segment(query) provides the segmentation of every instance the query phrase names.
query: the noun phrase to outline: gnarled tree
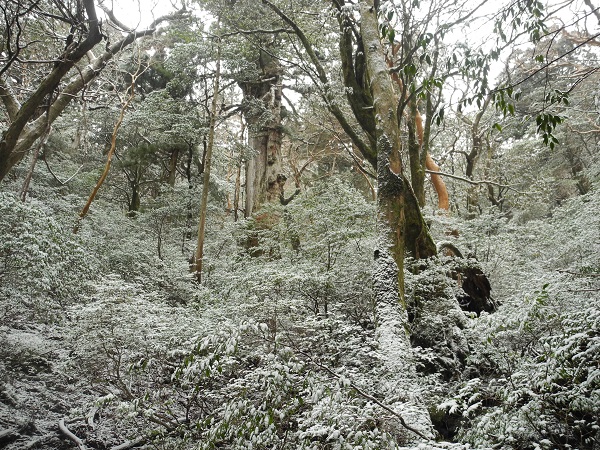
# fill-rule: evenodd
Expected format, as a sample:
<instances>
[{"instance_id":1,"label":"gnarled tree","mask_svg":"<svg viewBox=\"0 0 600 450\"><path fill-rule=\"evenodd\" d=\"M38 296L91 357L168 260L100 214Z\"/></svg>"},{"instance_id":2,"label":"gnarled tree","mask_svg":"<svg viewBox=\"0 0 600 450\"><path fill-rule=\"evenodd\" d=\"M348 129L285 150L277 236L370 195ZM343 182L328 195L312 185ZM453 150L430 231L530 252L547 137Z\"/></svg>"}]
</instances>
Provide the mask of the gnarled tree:
<instances>
[{"instance_id":1,"label":"gnarled tree","mask_svg":"<svg viewBox=\"0 0 600 450\"><path fill-rule=\"evenodd\" d=\"M185 10L155 19L146 30L137 30L128 28L116 19L111 11L106 12L115 26L124 33L114 42L107 41L98 57L92 52L106 37L93 0L78 0L74 2L55 1L51 6L44 2L30 0L24 3L13 2L2 9L5 23L2 52L7 55L0 69L0 97L6 110L6 123L0 141L0 181L21 161L38 138L42 136L47 127L55 121L69 104L95 79L109 61L137 39L154 33L160 23L182 14ZM46 27L57 28L67 35L61 51L59 39L51 50L59 53L54 57L48 58L46 48L42 57L32 53L36 42L35 33L41 33ZM23 75L31 65L36 65L36 74L30 82L31 93L22 98L16 92L13 85L25 82ZM87 64L82 63L87 57Z\"/></svg>"}]
</instances>

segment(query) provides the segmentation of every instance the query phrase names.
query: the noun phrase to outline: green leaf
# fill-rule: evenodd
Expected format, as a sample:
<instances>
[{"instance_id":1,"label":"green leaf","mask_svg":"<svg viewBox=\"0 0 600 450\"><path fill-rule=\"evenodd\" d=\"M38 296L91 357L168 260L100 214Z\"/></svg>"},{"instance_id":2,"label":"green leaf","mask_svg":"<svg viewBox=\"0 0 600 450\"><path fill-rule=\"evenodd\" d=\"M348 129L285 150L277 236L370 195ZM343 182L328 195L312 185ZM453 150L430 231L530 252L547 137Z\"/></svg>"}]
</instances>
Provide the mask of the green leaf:
<instances>
[{"instance_id":1,"label":"green leaf","mask_svg":"<svg viewBox=\"0 0 600 450\"><path fill-rule=\"evenodd\" d=\"M390 43L392 43L394 42L395 34L395 30L392 28L390 28L388 35L388 36Z\"/></svg>"}]
</instances>

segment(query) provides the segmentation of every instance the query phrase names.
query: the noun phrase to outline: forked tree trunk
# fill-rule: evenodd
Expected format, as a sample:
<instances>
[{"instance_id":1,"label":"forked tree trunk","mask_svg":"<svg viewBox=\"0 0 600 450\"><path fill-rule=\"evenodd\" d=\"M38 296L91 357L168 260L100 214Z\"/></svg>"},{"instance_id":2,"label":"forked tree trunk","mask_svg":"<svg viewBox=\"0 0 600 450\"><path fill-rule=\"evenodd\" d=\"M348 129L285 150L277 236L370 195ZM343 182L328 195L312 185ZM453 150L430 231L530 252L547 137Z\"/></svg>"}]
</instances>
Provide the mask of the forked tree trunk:
<instances>
[{"instance_id":1,"label":"forked tree trunk","mask_svg":"<svg viewBox=\"0 0 600 450\"><path fill-rule=\"evenodd\" d=\"M429 153L429 144L431 120L433 113L433 109L431 103L431 94L428 94L427 101L428 113L427 122L424 127L422 116L414 100L409 103L410 109L408 116L408 150L411 173L411 184L418 202L422 208L425 204L425 169L432 171L440 171L439 167L433 160ZM431 181L438 197L438 208L447 211L449 210L449 198L446 186L441 176L437 175L431 174ZM392 78L400 93L404 95L404 85L397 72L392 72ZM398 47L395 46L392 52L392 58L387 57L386 60L388 67L393 67L394 63L393 58Z\"/></svg>"},{"instance_id":2,"label":"forked tree trunk","mask_svg":"<svg viewBox=\"0 0 600 450\"><path fill-rule=\"evenodd\" d=\"M418 430L421 436L433 437L431 421L425 405L414 393L416 373L408 331L408 319L405 306L403 279L405 245L407 241L407 216L413 221L420 213L418 203L409 184L404 176L400 152L399 119L397 115L397 99L385 60L384 52L379 36L379 30L375 7L372 0L361 3L361 30L376 119L378 204L377 211L378 245L375 255L374 285L376 298L377 334L383 362L390 377L382 381L387 402L400 410L410 428ZM402 437L408 443L414 442L418 435L397 424L387 424L397 437Z\"/></svg>"}]
</instances>

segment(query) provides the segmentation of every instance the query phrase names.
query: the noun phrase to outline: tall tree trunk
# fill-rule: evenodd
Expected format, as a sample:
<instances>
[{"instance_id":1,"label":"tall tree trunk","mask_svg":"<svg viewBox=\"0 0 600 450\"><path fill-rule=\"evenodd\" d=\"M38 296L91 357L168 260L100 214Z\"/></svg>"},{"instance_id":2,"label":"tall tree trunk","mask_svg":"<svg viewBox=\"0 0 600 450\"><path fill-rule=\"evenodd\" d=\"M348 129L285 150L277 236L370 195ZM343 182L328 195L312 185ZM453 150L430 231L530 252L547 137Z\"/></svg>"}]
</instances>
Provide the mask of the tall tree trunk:
<instances>
[{"instance_id":1,"label":"tall tree trunk","mask_svg":"<svg viewBox=\"0 0 600 450\"><path fill-rule=\"evenodd\" d=\"M264 203L277 201L283 196L283 189L286 179L282 172L281 159L281 143L282 139L281 126L282 70L278 60L261 50L259 61L259 66L262 72L261 77L257 80L240 83L245 99L245 105L244 114L248 125L249 143L256 153L246 164L246 188L245 217L249 217Z\"/></svg>"},{"instance_id":2,"label":"tall tree trunk","mask_svg":"<svg viewBox=\"0 0 600 450\"><path fill-rule=\"evenodd\" d=\"M91 193L87 201L79 215L79 218L73 230L73 233L77 233L79 229L80 223L86 216L100 188L103 184L107 176L111 166L116 147L117 136L125 115L126 109L135 96L135 83L141 72L138 70L132 77L132 81L128 90L129 92L128 96L121 108L119 116L115 124L111 138L111 145L107 155L107 160L103 171Z\"/></svg>"},{"instance_id":3,"label":"tall tree trunk","mask_svg":"<svg viewBox=\"0 0 600 450\"><path fill-rule=\"evenodd\" d=\"M212 154L214 145L214 140L218 100L220 80L221 60L221 43L219 39L217 46L216 68L211 109L210 125L204 165L202 193L201 204L199 218L197 246L195 255L193 268L198 282L201 282L203 262L206 217L211 167Z\"/></svg>"},{"instance_id":4,"label":"tall tree trunk","mask_svg":"<svg viewBox=\"0 0 600 450\"><path fill-rule=\"evenodd\" d=\"M238 220L238 214L240 202L241 179L241 166L242 165L238 164L237 168L235 185L233 206L234 210L234 221L237 222Z\"/></svg>"},{"instance_id":5,"label":"tall tree trunk","mask_svg":"<svg viewBox=\"0 0 600 450\"><path fill-rule=\"evenodd\" d=\"M382 381L387 400L396 407L402 407L404 419L411 429L418 429L420 437L424 435L432 437L432 427L428 412L420 399L415 396L413 388L416 381L416 374L408 332L408 319L405 306L403 278L405 243L411 230L407 228L407 212L411 220L421 216L418 203L407 180L402 173L402 164L400 152L399 119L397 115L397 97L387 68L383 48L379 38L379 30L375 6L372 0L361 3L361 30L376 119L378 206L377 210L378 246L375 255L374 285L376 298L377 334L382 356L389 378ZM416 434L390 424L391 429L397 429L395 435L404 437L407 443L414 442Z\"/></svg>"}]
</instances>

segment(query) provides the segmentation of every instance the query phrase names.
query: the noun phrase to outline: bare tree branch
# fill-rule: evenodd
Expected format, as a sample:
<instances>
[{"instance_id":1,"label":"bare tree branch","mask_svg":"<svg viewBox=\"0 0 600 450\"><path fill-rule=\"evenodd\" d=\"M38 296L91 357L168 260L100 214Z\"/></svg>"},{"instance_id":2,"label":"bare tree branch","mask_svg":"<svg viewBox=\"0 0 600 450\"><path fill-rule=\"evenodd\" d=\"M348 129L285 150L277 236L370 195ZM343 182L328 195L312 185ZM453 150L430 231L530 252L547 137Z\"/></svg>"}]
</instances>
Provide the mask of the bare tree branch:
<instances>
[{"instance_id":1,"label":"bare tree branch","mask_svg":"<svg viewBox=\"0 0 600 450\"><path fill-rule=\"evenodd\" d=\"M86 7L91 24L95 24L96 32L90 32L86 39L87 45L79 44L76 49L62 55L60 64L47 76L24 104L20 107L11 124L4 133L0 142L0 182L10 169L22 159L33 144L42 134L45 128L45 118L40 116L33 121L29 122L44 99L61 81L70 69L98 43L101 39L98 22L92 0L86 0ZM74 75L48 109L48 120L51 125L72 100L77 97L78 93L103 70L107 62L137 39L153 34L160 23L183 16L187 12L183 9L171 14L164 15L154 20L148 29L130 32L123 38L106 49L106 51ZM0 90L4 102L15 103L11 99L2 95L5 91Z\"/></svg>"},{"instance_id":2,"label":"bare tree branch","mask_svg":"<svg viewBox=\"0 0 600 450\"><path fill-rule=\"evenodd\" d=\"M482 185L482 184L495 186L508 189L521 194L526 194L523 192L521 192L515 189L510 185L501 184L496 182L485 180L473 180L451 174L438 171L425 170L425 172L431 174L444 176L466 182L472 185Z\"/></svg>"},{"instance_id":3,"label":"bare tree branch","mask_svg":"<svg viewBox=\"0 0 600 450\"><path fill-rule=\"evenodd\" d=\"M98 4L98 7L104 11L104 12L112 22L124 31L131 33L135 31L134 29L127 26L118 20L114 14L114 11L105 6L101 0Z\"/></svg>"}]
</instances>

